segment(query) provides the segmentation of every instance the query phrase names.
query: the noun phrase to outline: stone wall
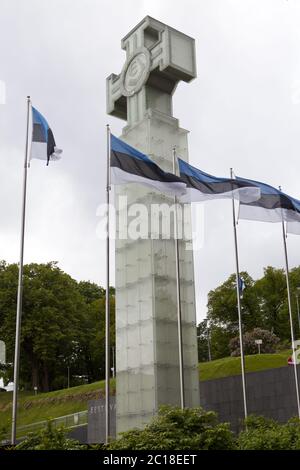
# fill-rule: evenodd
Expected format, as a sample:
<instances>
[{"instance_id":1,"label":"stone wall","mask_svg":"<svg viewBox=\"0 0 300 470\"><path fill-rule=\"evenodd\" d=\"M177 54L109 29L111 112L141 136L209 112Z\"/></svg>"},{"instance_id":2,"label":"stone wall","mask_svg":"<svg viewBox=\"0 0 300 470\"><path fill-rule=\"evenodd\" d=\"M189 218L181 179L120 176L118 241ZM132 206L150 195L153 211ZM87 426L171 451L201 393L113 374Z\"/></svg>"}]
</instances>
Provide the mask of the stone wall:
<instances>
[{"instance_id":1,"label":"stone wall","mask_svg":"<svg viewBox=\"0 0 300 470\"><path fill-rule=\"evenodd\" d=\"M246 375L248 410L248 414L262 415L276 420L283 423L292 417L297 415L297 408L294 373L293 366L286 366L279 368L271 369L258 372L248 373ZM217 412L220 421L230 423L233 430L237 431L241 428L241 423L244 414L243 409L241 376L232 376L223 378L201 382L200 387L200 399L201 405L207 410L213 410Z\"/></svg>"}]
</instances>

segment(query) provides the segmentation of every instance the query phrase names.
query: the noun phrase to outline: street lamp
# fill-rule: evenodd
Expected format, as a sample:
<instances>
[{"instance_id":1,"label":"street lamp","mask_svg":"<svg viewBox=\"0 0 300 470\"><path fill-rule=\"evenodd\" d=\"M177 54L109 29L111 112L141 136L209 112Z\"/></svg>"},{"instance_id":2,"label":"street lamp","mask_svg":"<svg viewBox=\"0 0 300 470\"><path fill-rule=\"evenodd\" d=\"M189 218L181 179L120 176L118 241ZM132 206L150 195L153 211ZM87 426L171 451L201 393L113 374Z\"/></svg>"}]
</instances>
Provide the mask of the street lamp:
<instances>
[{"instance_id":1,"label":"street lamp","mask_svg":"<svg viewBox=\"0 0 300 470\"><path fill-rule=\"evenodd\" d=\"M72 362L72 357L66 357L63 355L59 355L58 358L62 359L62 361L67 367L67 388L70 388L70 366Z\"/></svg>"}]
</instances>

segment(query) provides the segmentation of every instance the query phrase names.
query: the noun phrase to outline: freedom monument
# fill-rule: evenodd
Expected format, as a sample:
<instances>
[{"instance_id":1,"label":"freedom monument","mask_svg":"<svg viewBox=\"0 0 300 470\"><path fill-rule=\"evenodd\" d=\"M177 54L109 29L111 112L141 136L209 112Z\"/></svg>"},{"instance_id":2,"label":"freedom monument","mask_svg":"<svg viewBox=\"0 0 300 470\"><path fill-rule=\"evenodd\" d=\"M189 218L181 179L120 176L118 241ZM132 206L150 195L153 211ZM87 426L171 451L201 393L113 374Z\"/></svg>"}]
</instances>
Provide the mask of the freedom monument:
<instances>
[{"instance_id":1,"label":"freedom monument","mask_svg":"<svg viewBox=\"0 0 300 470\"><path fill-rule=\"evenodd\" d=\"M115 258L116 262L116 407L117 433L136 427L143 427L153 416L162 404L181 405L178 328L177 318L176 261L174 235L165 239L160 223L158 233L147 229L147 237L134 238L125 236L128 222L126 212L137 202L150 210L152 204L174 204L174 198L141 185L130 184L115 187L115 199L117 219L116 248ZM126 52L126 62L120 75L111 74L107 80L107 113L127 121L120 138L150 157L165 171L173 172L173 147L182 159L188 160L187 130L180 128L178 119L172 116L172 97L179 81L189 82L196 77L195 50L194 39L152 18L147 16L122 39L121 46ZM191 241L186 236L179 244L179 254L185 406L190 407L199 406L199 388L193 256ZM140 214L140 224L147 224L147 216ZM127 197L128 207L121 205L122 196ZM190 221L186 219L185 224L191 230Z\"/></svg>"}]
</instances>

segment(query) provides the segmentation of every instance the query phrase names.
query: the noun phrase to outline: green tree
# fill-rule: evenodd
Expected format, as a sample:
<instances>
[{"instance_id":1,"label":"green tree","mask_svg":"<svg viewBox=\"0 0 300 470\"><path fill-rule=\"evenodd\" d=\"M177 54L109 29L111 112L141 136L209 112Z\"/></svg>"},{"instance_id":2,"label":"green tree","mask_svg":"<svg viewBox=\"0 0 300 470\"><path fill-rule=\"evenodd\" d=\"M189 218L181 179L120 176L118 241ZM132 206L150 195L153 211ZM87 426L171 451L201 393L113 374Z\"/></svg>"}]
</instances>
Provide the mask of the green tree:
<instances>
[{"instance_id":1,"label":"green tree","mask_svg":"<svg viewBox=\"0 0 300 470\"><path fill-rule=\"evenodd\" d=\"M271 331L277 335L282 339L288 337L289 326L289 322L285 306L287 299L286 283L285 274L283 269L276 269L270 266L264 269L264 276L255 282L255 290L259 303L262 319L262 327Z\"/></svg>"},{"instance_id":2,"label":"green tree","mask_svg":"<svg viewBox=\"0 0 300 470\"><path fill-rule=\"evenodd\" d=\"M51 262L46 264L32 264L24 266L23 308L22 313L20 377L25 386L29 386L29 374L31 386L43 391L49 391L51 379L56 375L61 362L59 358L64 357L70 357L74 352L74 346L81 342L83 334L82 326L86 312L86 305L78 290L76 281L59 269L56 263ZM16 302L18 267L14 264L10 265L2 264L0 271L0 310L2 315L0 327L0 334L7 346L8 361L13 362L15 332Z\"/></svg>"},{"instance_id":3,"label":"green tree","mask_svg":"<svg viewBox=\"0 0 300 470\"><path fill-rule=\"evenodd\" d=\"M217 420L217 415L213 412L205 412L202 408L182 409L178 407L164 406L161 407L157 416L142 430L134 430L123 433L121 438L113 442L108 446L108 450L212 450L221 450L234 449L236 446L235 438L227 423L219 424Z\"/></svg>"},{"instance_id":4,"label":"green tree","mask_svg":"<svg viewBox=\"0 0 300 470\"><path fill-rule=\"evenodd\" d=\"M82 342L82 354L81 359L84 363L87 373L90 382L105 378L105 296L99 299L94 301L90 304L82 326L84 332ZM115 347L115 296L111 294L110 301L110 339L111 347ZM112 365L112 354L111 356L111 367Z\"/></svg>"},{"instance_id":5,"label":"green tree","mask_svg":"<svg viewBox=\"0 0 300 470\"><path fill-rule=\"evenodd\" d=\"M296 418L291 419L287 424L280 424L270 419L258 416L249 416L246 421L247 429L241 432L239 436L239 448L242 450L300 450L300 420Z\"/></svg>"},{"instance_id":6,"label":"green tree","mask_svg":"<svg viewBox=\"0 0 300 470\"><path fill-rule=\"evenodd\" d=\"M237 292L236 291L236 277L233 273L223 284L214 290L209 292L208 297L208 319L214 324L225 328L229 331L233 332L238 330ZM245 287L241 301L241 305L243 320L243 324L246 331L255 327L260 326L261 322L261 317L259 305L254 288L254 282L247 272L242 272L241 275L245 283Z\"/></svg>"},{"instance_id":7,"label":"green tree","mask_svg":"<svg viewBox=\"0 0 300 470\"><path fill-rule=\"evenodd\" d=\"M87 304L91 304L91 303L100 299L101 298L105 298L105 289L101 287L94 283L92 283L88 281L80 281L78 284L78 290L85 300Z\"/></svg>"},{"instance_id":8,"label":"green tree","mask_svg":"<svg viewBox=\"0 0 300 470\"><path fill-rule=\"evenodd\" d=\"M86 446L82 445L77 441L66 437L67 430L62 427L60 428L53 428L51 421L49 421L46 428L41 430L36 433L32 434L14 448L17 450L82 450L86 449Z\"/></svg>"},{"instance_id":9,"label":"green tree","mask_svg":"<svg viewBox=\"0 0 300 470\"><path fill-rule=\"evenodd\" d=\"M43 264L32 264L24 266L24 278L21 341L20 382L21 386L30 389L37 386L39 391L67 387L68 368L70 370L71 384L76 384L76 377L84 376L90 382L104 378L105 309L105 290L96 284L86 281L77 282L59 268L55 262ZM18 275L18 267L15 263L10 265L2 261L0 265L0 338L6 342L8 362L13 362L15 334L16 304ZM114 346L115 324L115 305L114 288L110 287L111 305L111 342Z\"/></svg>"},{"instance_id":10,"label":"green tree","mask_svg":"<svg viewBox=\"0 0 300 470\"><path fill-rule=\"evenodd\" d=\"M220 326L212 325L210 329L211 349L211 354L213 359L219 359L230 355L229 343L231 339L236 333L228 329Z\"/></svg>"},{"instance_id":11,"label":"green tree","mask_svg":"<svg viewBox=\"0 0 300 470\"><path fill-rule=\"evenodd\" d=\"M205 362L209 360L209 351L208 346L210 339L210 331L209 331L207 319L205 319L197 325L197 334L198 354L198 358L199 362Z\"/></svg>"},{"instance_id":12,"label":"green tree","mask_svg":"<svg viewBox=\"0 0 300 470\"><path fill-rule=\"evenodd\" d=\"M264 274L262 278L255 281L245 272L241 272L241 276L245 282L245 289L241 301L241 307L243 330L244 334L257 328L268 330L278 336L282 342L290 342L290 327L287 297L286 280L284 270L269 266L264 269ZM226 336L230 339L238 335L238 320L235 275L231 275L224 283L208 294L208 316L212 332L215 327L215 336L222 340L224 346ZM292 312L294 323L294 330L300 334L300 327L298 319L297 310L296 296L300 296L300 267L291 270L289 274L290 279L292 306ZM216 348L225 352L224 347L217 346L215 341ZM212 351L214 348L214 341L212 337Z\"/></svg>"},{"instance_id":13,"label":"green tree","mask_svg":"<svg viewBox=\"0 0 300 470\"><path fill-rule=\"evenodd\" d=\"M289 273L289 277L291 293L291 298L292 310L294 325L294 329L299 338L300 336L300 323L298 315L298 306L300 306L300 266L292 269ZM288 304L286 300L283 309L283 314L285 319L289 327L289 321ZM290 330L288 327L288 331L286 335L286 339L290 340ZM298 305L297 304L297 296L298 298Z\"/></svg>"}]
</instances>

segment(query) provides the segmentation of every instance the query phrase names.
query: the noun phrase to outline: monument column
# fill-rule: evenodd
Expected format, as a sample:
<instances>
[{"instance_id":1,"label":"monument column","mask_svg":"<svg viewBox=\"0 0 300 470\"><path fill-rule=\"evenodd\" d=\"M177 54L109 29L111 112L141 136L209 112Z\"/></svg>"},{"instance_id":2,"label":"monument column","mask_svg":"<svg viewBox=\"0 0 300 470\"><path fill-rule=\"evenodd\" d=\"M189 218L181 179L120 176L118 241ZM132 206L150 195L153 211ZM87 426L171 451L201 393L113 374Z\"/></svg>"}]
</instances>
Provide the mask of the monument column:
<instances>
[{"instance_id":1,"label":"monument column","mask_svg":"<svg viewBox=\"0 0 300 470\"><path fill-rule=\"evenodd\" d=\"M180 405L180 392L176 290L175 239L163 239L160 226L159 233L146 239L120 239L116 233L116 378L117 384L116 399L117 433L136 427L142 427L149 422L161 404ZM111 75L107 80L107 113L128 121L123 131L121 139L149 156L164 170L172 172L172 150L175 145L180 158L188 160L187 131L180 128L178 120L172 116L172 96L180 79L189 83L196 75L194 39L150 17L145 17L122 41L122 47L126 52L126 62L120 75ZM199 406L199 388L193 258L190 240L180 241L180 280L182 315L185 391L186 407ZM140 203L150 209L152 203L173 205L173 199L144 186L131 184L116 187L117 226L123 232L124 208L118 206L119 195L127 196L129 208L132 203Z\"/></svg>"}]
</instances>

